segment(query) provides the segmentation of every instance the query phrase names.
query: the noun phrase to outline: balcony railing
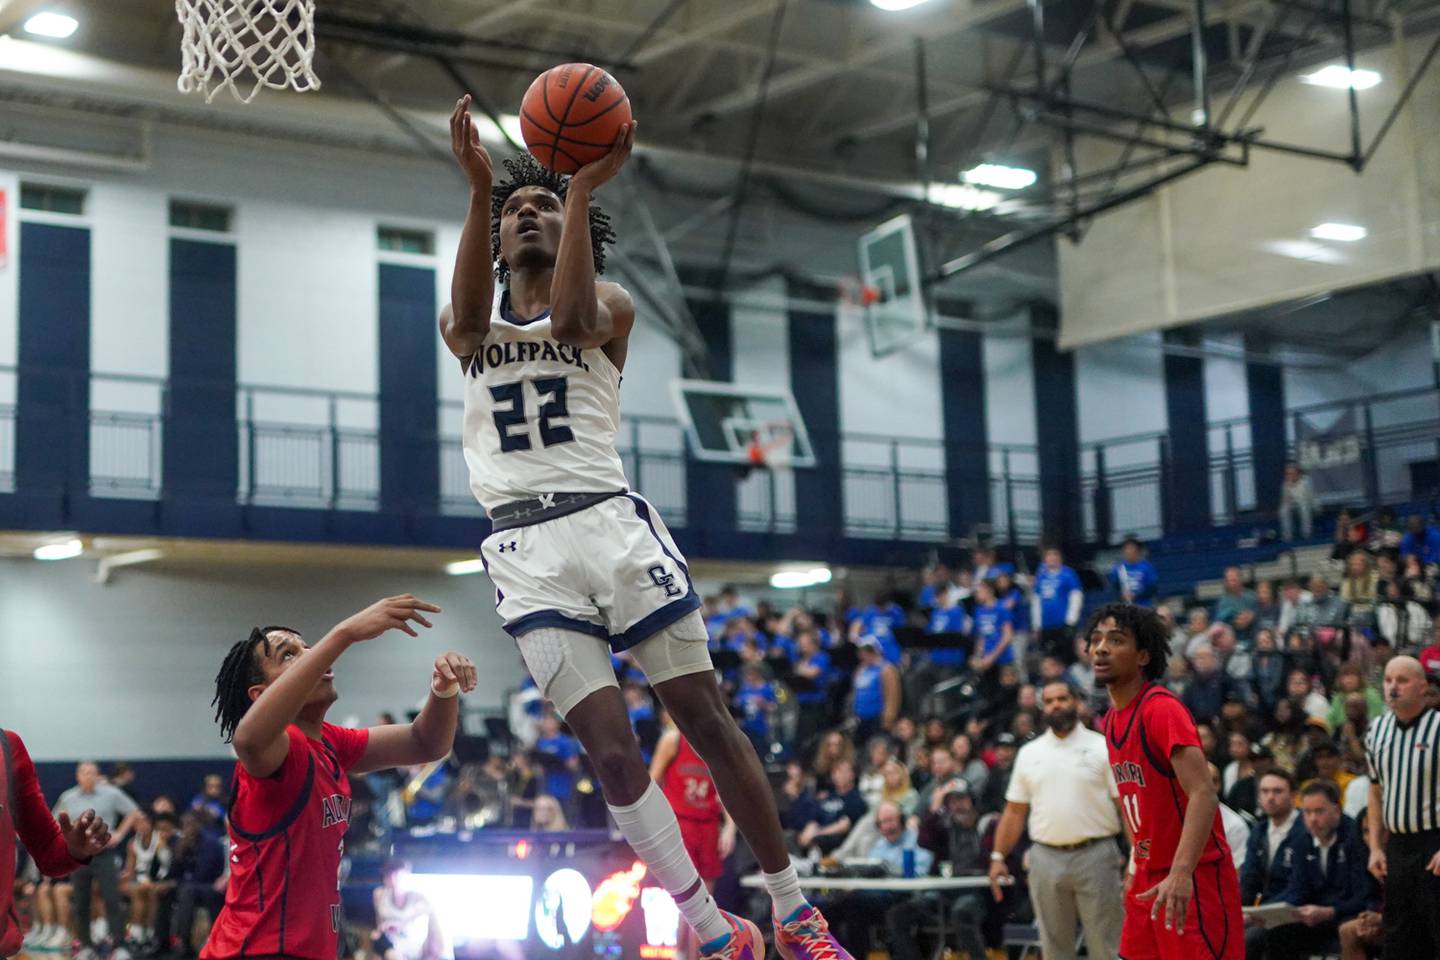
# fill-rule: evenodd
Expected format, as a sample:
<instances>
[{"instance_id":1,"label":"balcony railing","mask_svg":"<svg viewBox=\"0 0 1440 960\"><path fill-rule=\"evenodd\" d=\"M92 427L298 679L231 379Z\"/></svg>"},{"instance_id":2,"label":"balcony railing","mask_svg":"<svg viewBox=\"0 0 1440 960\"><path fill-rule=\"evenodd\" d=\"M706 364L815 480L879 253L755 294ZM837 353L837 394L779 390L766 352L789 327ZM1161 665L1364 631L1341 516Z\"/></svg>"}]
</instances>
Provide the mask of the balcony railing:
<instances>
[{"instance_id":1,"label":"balcony railing","mask_svg":"<svg viewBox=\"0 0 1440 960\"><path fill-rule=\"evenodd\" d=\"M381 446L379 398L373 394L245 383L236 387L237 474L234 487L237 503L364 511L380 509ZM853 433L841 435L840 489L843 530L828 532L853 537L925 541L945 540L949 529L949 473L984 462L989 494L990 533L1001 541L1034 542L1042 533L1040 453L1034 446L997 444L971 450L962 443ZM1359 505L1398 502L1430 495L1440 486L1440 390L1407 391L1289 410L1287 454L1294 450L1300 423L1350 423L1362 456L1352 489L1331 491L1326 502ZM164 489L164 426L172 401L168 381L157 377L93 373L88 380L89 494L100 498L158 499ZM1152 539L1168 532L1177 494L1168 435L1154 432L1081 445L1078 515L1085 539L1112 542L1127 532ZM690 462L681 425L664 417L625 416L618 446L628 477L674 527L685 527L693 517L686 495ZM1208 475L1213 523L1233 523L1253 514L1257 504L1255 461L1248 420L1211 423L1208 433ZM797 531L796 476L790 471L754 470L736 479L736 524L742 531L788 533ZM459 438L462 410L459 401L439 401L434 424L415 424L416 438L438 450L439 510L452 515L481 515L472 494ZM16 484L16 368L0 366L0 492L12 492ZM80 405L86 393L80 381L70 402Z\"/></svg>"}]
</instances>

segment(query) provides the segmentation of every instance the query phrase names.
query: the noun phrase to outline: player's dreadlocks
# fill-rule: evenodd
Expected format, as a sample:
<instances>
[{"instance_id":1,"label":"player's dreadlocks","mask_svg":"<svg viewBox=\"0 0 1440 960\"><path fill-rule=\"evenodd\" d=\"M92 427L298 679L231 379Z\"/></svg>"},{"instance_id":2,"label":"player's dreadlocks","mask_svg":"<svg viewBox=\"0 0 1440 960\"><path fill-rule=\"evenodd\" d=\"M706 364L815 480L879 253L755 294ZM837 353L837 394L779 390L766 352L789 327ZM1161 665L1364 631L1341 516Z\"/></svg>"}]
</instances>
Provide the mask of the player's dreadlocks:
<instances>
[{"instance_id":1,"label":"player's dreadlocks","mask_svg":"<svg viewBox=\"0 0 1440 960\"><path fill-rule=\"evenodd\" d=\"M1147 680L1157 681L1166 674L1170 652L1170 638L1164 623L1153 609L1127 603L1111 602L1096 610L1086 626L1084 635L1087 646L1096 627L1108 619L1113 619L1120 630L1131 634L1135 637L1137 650L1150 652L1149 661L1140 668Z\"/></svg>"},{"instance_id":2,"label":"player's dreadlocks","mask_svg":"<svg viewBox=\"0 0 1440 960\"><path fill-rule=\"evenodd\" d=\"M570 179L543 166L528 153L502 161L509 177L492 187L491 243L496 259L495 274L500 283L508 282L509 270L500 254L500 221L504 204L516 190L529 186L541 187L553 193L564 203ZM598 276L604 272L605 247L617 240L609 218L598 205L591 203L588 209L588 215L595 272Z\"/></svg>"},{"instance_id":3,"label":"player's dreadlocks","mask_svg":"<svg viewBox=\"0 0 1440 960\"><path fill-rule=\"evenodd\" d=\"M216 690L212 705L216 707L215 719L220 725L222 737L227 744L232 741L236 728L252 703L248 691L251 686L265 682L260 665L260 657L268 657L271 651L269 633L277 631L299 634L293 628L272 625L253 629L246 640L235 643L228 652L216 678ZM256 655L258 647L261 656Z\"/></svg>"}]
</instances>

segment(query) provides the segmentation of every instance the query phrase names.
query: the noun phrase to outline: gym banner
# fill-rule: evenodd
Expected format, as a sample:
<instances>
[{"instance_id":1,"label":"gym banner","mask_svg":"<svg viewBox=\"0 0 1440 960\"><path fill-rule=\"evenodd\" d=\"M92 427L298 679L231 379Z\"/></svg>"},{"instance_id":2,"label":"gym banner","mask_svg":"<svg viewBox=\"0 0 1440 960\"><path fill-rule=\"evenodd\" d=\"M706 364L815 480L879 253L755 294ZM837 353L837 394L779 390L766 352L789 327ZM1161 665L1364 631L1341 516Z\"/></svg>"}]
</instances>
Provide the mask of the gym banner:
<instances>
[{"instance_id":1,"label":"gym banner","mask_svg":"<svg viewBox=\"0 0 1440 960\"><path fill-rule=\"evenodd\" d=\"M1347 408L1337 416L1329 411L1316 414L1298 414L1296 418L1296 444L1298 465L1308 476L1317 498L1323 501L1362 494L1364 487L1361 438L1357 428L1354 408Z\"/></svg>"}]
</instances>

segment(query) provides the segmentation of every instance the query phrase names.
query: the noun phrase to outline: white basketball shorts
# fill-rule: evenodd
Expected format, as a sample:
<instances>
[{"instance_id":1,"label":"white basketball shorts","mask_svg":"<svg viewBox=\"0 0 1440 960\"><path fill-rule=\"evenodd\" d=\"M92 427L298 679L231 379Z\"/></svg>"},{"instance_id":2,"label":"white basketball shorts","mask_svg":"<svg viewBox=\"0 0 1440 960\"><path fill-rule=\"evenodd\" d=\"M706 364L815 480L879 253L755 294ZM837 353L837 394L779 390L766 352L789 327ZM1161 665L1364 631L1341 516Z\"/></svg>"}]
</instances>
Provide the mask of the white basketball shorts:
<instances>
[{"instance_id":1,"label":"white basketball shorts","mask_svg":"<svg viewBox=\"0 0 1440 960\"><path fill-rule=\"evenodd\" d=\"M481 557L496 588L496 605L507 632L515 639L537 628L550 627L583 633L604 641L616 652L629 649L697 610L701 606L683 558L653 505L635 493L621 494L574 513L529 525L492 533L482 544Z\"/></svg>"}]
</instances>

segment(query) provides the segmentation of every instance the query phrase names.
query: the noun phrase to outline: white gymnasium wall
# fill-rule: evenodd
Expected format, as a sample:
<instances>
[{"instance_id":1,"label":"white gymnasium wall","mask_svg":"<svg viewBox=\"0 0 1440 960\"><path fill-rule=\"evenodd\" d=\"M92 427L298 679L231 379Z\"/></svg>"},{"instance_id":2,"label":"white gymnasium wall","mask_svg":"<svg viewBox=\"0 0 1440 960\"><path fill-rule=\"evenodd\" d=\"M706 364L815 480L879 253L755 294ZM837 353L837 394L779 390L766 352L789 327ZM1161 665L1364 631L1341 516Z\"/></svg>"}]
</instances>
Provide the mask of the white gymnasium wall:
<instances>
[{"instance_id":1,"label":"white gymnasium wall","mask_svg":"<svg viewBox=\"0 0 1440 960\"><path fill-rule=\"evenodd\" d=\"M1211 428L1208 433L1208 446L1213 462L1223 462L1228 434L1230 443L1235 450L1249 449L1251 441L1249 420L1250 406L1245 364L1243 360L1221 354L1239 354L1244 348L1243 336L1237 333L1205 338L1204 342L1215 353L1204 359L1203 374L1207 420L1211 423L1239 420L1225 428ZM1253 473L1249 468L1237 469L1236 496L1240 508L1252 508L1256 502ZM1212 475L1211 499L1217 510L1223 503L1223 480L1218 472Z\"/></svg>"},{"instance_id":2,"label":"white gymnasium wall","mask_svg":"<svg viewBox=\"0 0 1440 960\"><path fill-rule=\"evenodd\" d=\"M91 583L93 564L83 561L42 563L27 559L0 559L0 699L8 722L23 730L28 747L37 760L71 760L91 755L136 759L228 757L212 722L213 677L229 645L260 623L285 623L300 629L313 643L333 624L380 597L406 589L437 603L443 611L417 640L395 633L351 648L335 666L340 697L330 718L358 717L367 724L381 710L411 710L426 693L433 658L446 650L461 651L483 666L471 702L490 709L524 678L520 660L493 609L493 586L484 578L348 569L343 577L312 568L271 569L209 565L193 569L130 568L119 572L108 586Z\"/></svg>"},{"instance_id":3,"label":"white gymnasium wall","mask_svg":"<svg viewBox=\"0 0 1440 960\"><path fill-rule=\"evenodd\" d=\"M376 228L382 224L435 229L442 250L437 263L453 260L453 244L465 207L465 189L457 176L433 162L159 125L152 135L148 168L136 173L61 169L13 161L0 177L11 199L10 222L19 218L17 188L21 179L81 186L90 191L86 218L92 234L92 362L96 371L164 376L184 358L168 358L168 205L172 198L234 207L231 235L215 237L237 247L238 377L242 383L373 393L378 389ZM296 397L265 397L256 408L257 417L305 423L324 421L324 403ZM14 351L15 236L12 231L11 264L0 273L0 362ZM93 395L96 408L129 410L147 402L142 389L101 386ZM375 427L374 404L349 402L339 407L343 426Z\"/></svg>"},{"instance_id":4,"label":"white gymnasium wall","mask_svg":"<svg viewBox=\"0 0 1440 960\"><path fill-rule=\"evenodd\" d=\"M862 440L846 437L842 440L842 463L847 468L886 467L891 461L890 439L898 440L900 468L939 472L944 470L942 391L937 334L931 330L896 352L878 359L872 355L861 309L842 303L837 309L840 427L842 434L867 434L871 438ZM916 484L901 492L905 516L945 523L948 513L943 489L933 484ZM889 498L888 480L879 485L866 480L847 478L843 483L847 518L870 514L868 505Z\"/></svg>"},{"instance_id":5,"label":"white gymnasium wall","mask_svg":"<svg viewBox=\"0 0 1440 960\"><path fill-rule=\"evenodd\" d=\"M91 227L91 370L100 373L116 373L165 378L169 367L168 324L169 300L168 265L168 210L164 196L157 197L154 188L122 182L97 182L90 190L86 208ZM91 403L95 409L146 412L159 411L144 404L158 399L151 387L101 381L93 386ZM174 358L178 366L185 358Z\"/></svg>"},{"instance_id":6,"label":"white gymnasium wall","mask_svg":"<svg viewBox=\"0 0 1440 960\"><path fill-rule=\"evenodd\" d=\"M1087 445L1130 435L1165 432L1168 428L1160 334L1150 332L1110 343L1080 348L1075 351L1076 400L1082 474L1089 475L1095 471L1095 454ZM1159 526L1161 505L1153 490L1143 489L1115 493L1112 505L1112 528L1117 534ZM1106 446L1106 469L1156 462L1157 444L1149 440ZM1088 497L1081 508L1089 518L1093 506Z\"/></svg>"},{"instance_id":7,"label":"white gymnasium wall","mask_svg":"<svg viewBox=\"0 0 1440 960\"><path fill-rule=\"evenodd\" d=\"M1152 332L1109 344L1080 348L1075 351L1078 433L1082 445L1135 434L1161 432L1169 428L1165 400L1163 358L1160 348L1160 335Z\"/></svg>"},{"instance_id":8,"label":"white gymnasium wall","mask_svg":"<svg viewBox=\"0 0 1440 960\"><path fill-rule=\"evenodd\" d=\"M238 287L237 373L239 383L374 393L378 391L378 308L375 216L357 211L303 208L276 201L251 201L237 211ZM323 400L262 394L256 410L257 418L325 423L326 406ZM376 427L373 405L360 404L354 419L346 426Z\"/></svg>"},{"instance_id":9,"label":"white gymnasium wall","mask_svg":"<svg viewBox=\"0 0 1440 960\"><path fill-rule=\"evenodd\" d=\"M984 374L986 431L989 443L995 445L1034 446L1037 436L1037 420L1032 341L1024 332L1010 336L986 335L982 338L982 357ZM1026 450L1010 450L1007 455L991 451L989 458L991 476L1002 477L1007 466L1012 476L1037 477L1039 470L1039 458L1036 453ZM1012 485L1016 513L1038 514L1040 509L1038 487ZM997 524L1008 516L1004 483L992 483L990 487L991 516ZM1021 325L1020 317L1007 321L1007 326Z\"/></svg>"},{"instance_id":10,"label":"white gymnasium wall","mask_svg":"<svg viewBox=\"0 0 1440 960\"><path fill-rule=\"evenodd\" d=\"M985 382L986 427L990 444L1034 445L1037 436L1035 390L1032 342L1026 335L1013 336L985 336L982 341Z\"/></svg>"},{"instance_id":11,"label":"white gymnasium wall","mask_svg":"<svg viewBox=\"0 0 1440 960\"><path fill-rule=\"evenodd\" d=\"M1416 322L1378 349L1340 368L1321 370L1287 367L1283 373L1287 408L1300 408L1362 400L1382 394L1419 390L1418 395L1373 401L1369 404L1374 428L1440 419L1428 332L1423 324ZM1436 451L1433 441L1418 437L1414 442L1384 446L1379 459L1379 478L1383 491L1409 490L1408 465L1410 461L1435 459ZM1326 428L1338 418L1341 407L1313 411L1308 416L1317 427ZM1356 420L1357 429L1362 428L1362 421Z\"/></svg>"},{"instance_id":12,"label":"white gymnasium wall","mask_svg":"<svg viewBox=\"0 0 1440 960\"><path fill-rule=\"evenodd\" d=\"M0 170L0 190L4 197L5 209L3 246L6 252L0 260L0 368L13 367L17 363L18 341L18 194L19 178L7 170ZM0 418L0 476L12 473L14 460L14 436L7 419ZM4 369L0 369L0 406L14 404L16 381L13 374ZM8 484L0 479L0 490Z\"/></svg>"},{"instance_id":13,"label":"white gymnasium wall","mask_svg":"<svg viewBox=\"0 0 1440 960\"><path fill-rule=\"evenodd\" d=\"M1358 398L1380 393L1431 387L1435 385L1429 336L1424 326L1417 322L1378 349L1342 367L1319 369L1287 366L1283 375L1287 407L1291 408Z\"/></svg>"}]
</instances>

